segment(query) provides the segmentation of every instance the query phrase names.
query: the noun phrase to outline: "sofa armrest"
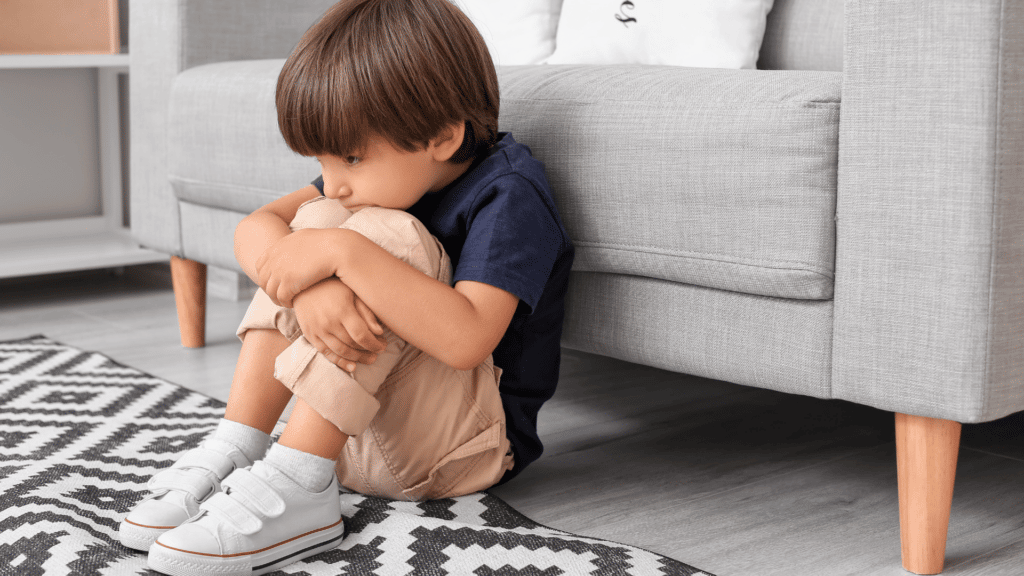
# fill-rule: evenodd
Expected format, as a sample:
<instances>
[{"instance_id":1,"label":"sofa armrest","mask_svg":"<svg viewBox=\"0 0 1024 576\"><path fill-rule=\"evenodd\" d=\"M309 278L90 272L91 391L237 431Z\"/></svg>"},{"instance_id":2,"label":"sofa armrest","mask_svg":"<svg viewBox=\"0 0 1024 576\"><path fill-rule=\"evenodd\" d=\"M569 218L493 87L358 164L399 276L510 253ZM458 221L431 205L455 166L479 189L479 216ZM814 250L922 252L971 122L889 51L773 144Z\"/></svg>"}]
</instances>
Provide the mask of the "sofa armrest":
<instances>
[{"instance_id":1,"label":"sofa armrest","mask_svg":"<svg viewBox=\"0 0 1024 576\"><path fill-rule=\"evenodd\" d=\"M1024 409L1024 259L1024 3L983 0L964 2L893 2L889 0L848 0L846 4L843 88L839 155L833 387L835 397L899 412L963 422L987 421Z\"/></svg>"},{"instance_id":2,"label":"sofa armrest","mask_svg":"<svg viewBox=\"0 0 1024 576\"><path fill-rule=\"evenodd\" d=\"M131 217L133 234L145 246L182 257L178 206L167 178L167 110L171 87L175 77L183 70L211 62L287 57L302 35L335 0L282 1L278 0L131 0L129 29L131 58L130 86L131 162Z\"/></svg>"}]
</instances>

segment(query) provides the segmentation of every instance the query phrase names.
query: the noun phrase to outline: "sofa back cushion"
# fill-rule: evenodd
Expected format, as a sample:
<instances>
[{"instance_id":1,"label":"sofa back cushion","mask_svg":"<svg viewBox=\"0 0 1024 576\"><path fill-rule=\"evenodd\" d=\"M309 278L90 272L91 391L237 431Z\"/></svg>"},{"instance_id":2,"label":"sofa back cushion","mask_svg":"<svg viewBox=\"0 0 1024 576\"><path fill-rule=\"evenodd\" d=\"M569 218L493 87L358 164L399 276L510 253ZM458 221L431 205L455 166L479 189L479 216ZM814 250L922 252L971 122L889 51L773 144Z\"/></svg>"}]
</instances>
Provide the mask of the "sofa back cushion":
<instances>
[{"instance_id":1,"label":"sofa back cushion","mask_svg":"<svg viewBox=\"0 0 1024 576\"><path fill-rule=\"evenodd\" d=\"M766 27L757 67L766 70L802 70L841 71L843 67L844 0L775 0L773 7L767 18Z\"/></svg>"},{"instance_id":2,"label":"sofa back cushion","mask_svg":"<svg viewBox=\"0 0 1024 576\"><path fill-rule=\"evenodd\" d=\"M830 299L833 283L840 74L833 72L784 72L624 65L616 66L505 66L498 71L502 94L500 128L511 132L544 162L565 224L577 247L575 270L634 275L750 294L799 299ZM296 155L286 147L275 122L274 87L282 60L223 62L190 69L176 78L170 104L169 177L178 199L189 204L245 214L311 181L319 173L315 161Z\"/></svg>"},{"instance_id":3,"label":"sofa back cushion","mask_svg":"<svg viewBox=\"0 0 1024 576\"><path fill-rule=\"evenodd\" d=\"M502 95L500 129L511 132L543 161L565 224L577 247L574 270L634 275L744 293L796 299L827 299L832 297L841 74L830 72L782 72L623 65L619 66L543 66L502 68L499 75Z\"/></svg>"}]
</instances>

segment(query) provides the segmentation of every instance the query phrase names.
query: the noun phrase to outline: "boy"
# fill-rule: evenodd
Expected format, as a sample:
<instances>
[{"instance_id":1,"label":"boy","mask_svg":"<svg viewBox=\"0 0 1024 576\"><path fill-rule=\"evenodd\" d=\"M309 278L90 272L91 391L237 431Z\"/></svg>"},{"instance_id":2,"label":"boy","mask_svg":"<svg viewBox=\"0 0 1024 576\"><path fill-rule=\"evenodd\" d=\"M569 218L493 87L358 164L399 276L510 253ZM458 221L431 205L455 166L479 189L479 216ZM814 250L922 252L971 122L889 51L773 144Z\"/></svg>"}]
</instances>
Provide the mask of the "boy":
<instances>
[{"instance_id":1,"label":"boy","mask_svg":"<svg viewBox=\"0 0 1024 576\"><path fill-rule=\"evenodd\" d=\"M338 481L352 489L402 499L457 496L509 480L540 455L535 416L557 384L563 302L574 251L553 203L542 165L510 136L497 133L498 93L495 71L482 38L466 17L446 0L342 0L305 34L281 72L277 96L279 126L291 149L320 160L323 175L313 184L271 203L246 218L236 231L236 257L270 302L254 303L240 328L243 344L224 419L209 440L150 481L155 496L140 503L122 524L122 540L142 548L151 540L149 566L167 573L263 573L337 545L344 530L337 499ZM383 208L405 210L430 232L415 235L404 258L361 233L392 217ZM339 205L356 214L341 227L297 224L301 210ZM280 441L267 451L269 435L294 390L300 396ZM410 253L430 253L431 233L439 242L437 263L417 270ZM454 286L443 280L443 253L451 258ZM359 228L348 225L362 213L377 213ZM406 361L394 361L394 345Z\"/></svg>"}]
</instances>

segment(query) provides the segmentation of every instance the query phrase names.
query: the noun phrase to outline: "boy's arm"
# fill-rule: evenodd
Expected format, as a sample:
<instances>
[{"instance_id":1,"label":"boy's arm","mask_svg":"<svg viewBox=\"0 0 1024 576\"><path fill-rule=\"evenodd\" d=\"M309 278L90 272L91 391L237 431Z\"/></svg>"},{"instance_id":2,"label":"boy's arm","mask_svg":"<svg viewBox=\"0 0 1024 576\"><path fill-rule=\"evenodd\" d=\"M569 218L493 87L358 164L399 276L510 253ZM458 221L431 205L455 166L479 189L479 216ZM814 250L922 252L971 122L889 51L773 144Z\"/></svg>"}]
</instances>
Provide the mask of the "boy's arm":
<instances>
[{"instance_id":1,"label":"boy's arm","mask_svg":"<svg viewBox=\"0 0 1024 576\"><path fill-rule=\"evenodd\" d=\"M303 203L320 195L318 189L312 184L265 205L243 219L236 228L234 239L234 249L236 258L245 273L262 288L266 288L260 281L256 269L256 263L269 246L291 233L289 225L299 208Z\"/></svg>"},{"instance_id":2,"label":"boy's arm","mask_svg":"<svg viewBox=\"0 0 1024 576\"><path fill-rule=\"evenodd\" d=\"M330 244L336 248L332 255L336 266L336 274L393 332L408 342L448 365L461 370L471 369L484 361L504 336L519 302L518 297L500 288L473 281L460 281L453 288L420 272L358 233L350 230L338 229L329 232L339 237Z\"/></svg>"},{"instance_id":3,"label":"boy's arm","mask_svg":"<svg viewBox=\"0 0 1024 576\"><path fill-rule=\"evenodd\" d=\"M317 285L317 290L309 290L316 313L311 315L297 311L297 317L312 344L333 362L348 369L349 361L365 363L372 363L376 358L375 354L384 348L384 344L370 326L371 322L366 319L367 314L359 310L359 303L343 296L351 290L335 278L331 283L339 286L328 286L322 282ZM260 281L256 269L256 263L269 247L291 233L289 225L299 208L303 203L320 195L317 188L310 185L267 204L243 219L236 229L234 239L234 246L236 258L245 273L262 288L267 289ZM357 321L348 323L361 328L353 331L340 320L346 313L349 318L362 319L364 326ZM318 299L330 293L328 304L316 303ZM343 306L337 310L342 303L350 304L353 309L347 309Z\"/></svg>"}]
</instances>

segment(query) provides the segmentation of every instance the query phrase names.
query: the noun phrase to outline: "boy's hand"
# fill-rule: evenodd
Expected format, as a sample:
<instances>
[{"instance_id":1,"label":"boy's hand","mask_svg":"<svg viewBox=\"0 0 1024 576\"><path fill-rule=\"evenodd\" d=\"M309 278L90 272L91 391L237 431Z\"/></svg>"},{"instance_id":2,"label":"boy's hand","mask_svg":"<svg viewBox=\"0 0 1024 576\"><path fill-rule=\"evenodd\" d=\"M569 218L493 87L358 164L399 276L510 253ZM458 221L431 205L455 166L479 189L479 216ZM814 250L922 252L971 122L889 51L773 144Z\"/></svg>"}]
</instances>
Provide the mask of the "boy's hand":
<instances>
[{"instance_id":1,"label":"boy's hand","mask_svg":"<svg viewBox=\"0 0 1024 576\"><path fill-rule=\"evenodd\" d=\"M373 312L340 280L333 278L318 283L297 295L294 300L294 310L301 330L306 339L331 362L350 372L356 368L354 363L371 364L376 360L378 353L384 350L387 344L382 335L384 331Z\"/></svg>"},{"instance_id":2,"label":"boy's hand","mask_svg":"<svg viewBox=\"0 0 1024 576\"><path fill-rule=\"evenodd\" d=\"M286 307L293 307L293 300L296 295L319 281L334 276L335 272L334 260L331 255L332 241L331 230L313 229L301 229L285 236L270 246L256 262L256 270L259 284L275 304Z\"/></svg>"}]
</instances>

